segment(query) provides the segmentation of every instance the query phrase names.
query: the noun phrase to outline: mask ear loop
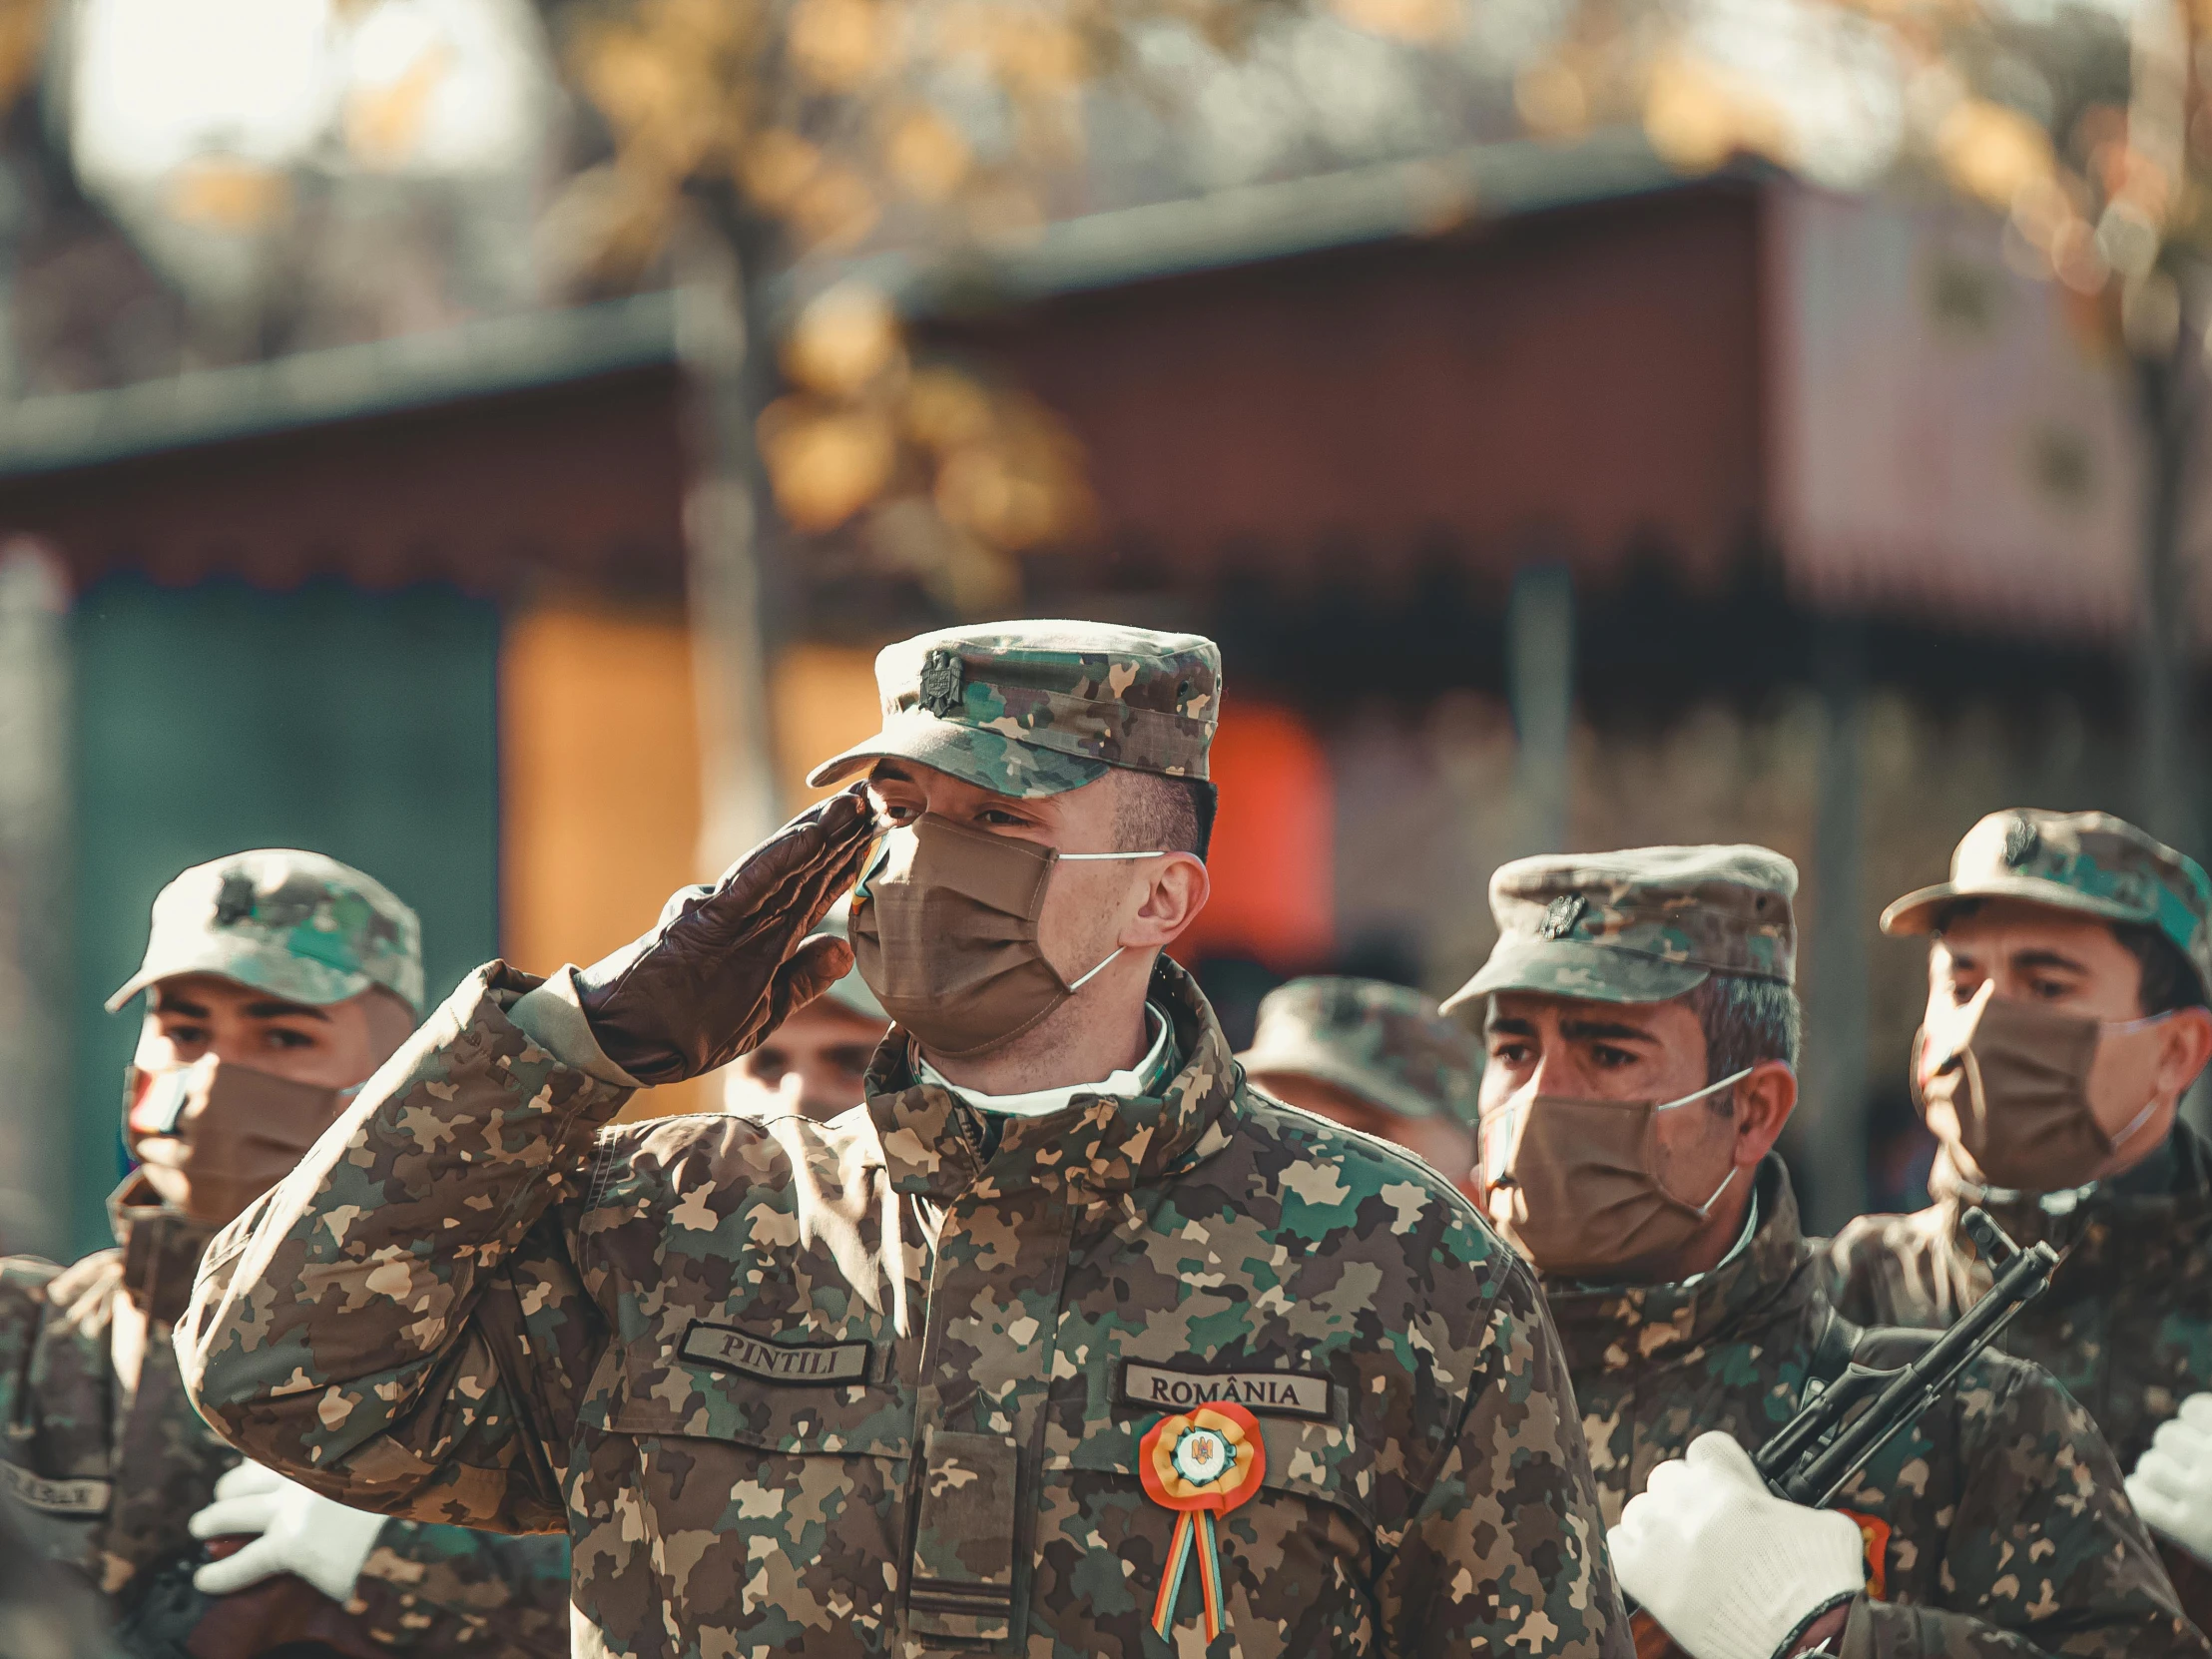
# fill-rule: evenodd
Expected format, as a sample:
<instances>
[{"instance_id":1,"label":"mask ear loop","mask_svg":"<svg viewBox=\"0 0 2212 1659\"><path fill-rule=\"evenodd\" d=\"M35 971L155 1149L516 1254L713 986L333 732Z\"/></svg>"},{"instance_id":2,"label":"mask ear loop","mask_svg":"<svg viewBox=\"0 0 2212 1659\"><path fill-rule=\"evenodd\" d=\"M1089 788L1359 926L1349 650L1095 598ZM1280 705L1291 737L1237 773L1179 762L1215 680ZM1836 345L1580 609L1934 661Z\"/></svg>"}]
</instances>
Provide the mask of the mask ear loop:
<instances>
[{"instance_id":1,"label":"mask ear loop","mask_svg":"<svg viewBox=\"0 0 2212 1659\"><path fill-rule=\"evenodd\" d=\"M1753 1073L1755 1066L1745 1066L1737 1072L1712 1083L1700 1090L1654 1108L1655 1111L1671 1110L1704 1098L1732 1085ZM1705 1202L1697 1207L1697 1213L1703 1217L1732 1182L1740 1168L1732 1165L1728 1173Z\"/></svg>"},{"instance_id":2,"label":"mask ear loop","mask_svg":"<svg viewBox=\"0 0 2212 1659\"><path fill-rule=\"evenodd\" d=\"M1168 855L1165 849L1135 851L1079 853L1055 853L1056 861L1101 861L1136 860L1163 857ZM1117 946L1107 957L1068 985L1070 995L1078 991L1122 953L1126 947Z\"/></svg>"},{"instance_id":3,"label":"mask ear loop","mask_svg":"<svg viewBox=\"0 0 2212 1659\"><path fill-rule=\"evenodd\" d=\"M2128 1034L2154 1026L2171 1018L2180 1009L2170 1009L2160 1014L2122 1022L2104 1022L2102 1028L2105 1033ZM2128 1141L2145 1123L2156 1109L2158 1103L2155 1096L2120 1130L2108 1138L2111 1146L2115 1152Z\"/></svg>"}]
</instances>

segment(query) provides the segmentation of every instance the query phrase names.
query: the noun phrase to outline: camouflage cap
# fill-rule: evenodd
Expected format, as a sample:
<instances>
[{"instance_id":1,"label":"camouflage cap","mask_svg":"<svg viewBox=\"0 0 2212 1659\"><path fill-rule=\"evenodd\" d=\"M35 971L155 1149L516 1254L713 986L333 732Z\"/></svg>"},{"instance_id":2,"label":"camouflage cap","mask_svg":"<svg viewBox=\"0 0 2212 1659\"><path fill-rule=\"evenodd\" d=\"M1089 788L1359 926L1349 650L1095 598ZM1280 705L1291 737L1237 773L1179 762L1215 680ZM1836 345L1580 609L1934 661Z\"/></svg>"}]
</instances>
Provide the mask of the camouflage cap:
<instances>
[{"instance_id":1,"label":"camouflage cap","mask_svg":"<svg viewBox=\"0 0 2212 1659\"><path fill-rule=\"evenodd\" d=\"M2063 813L2034 809L2008 809L1985 817L1970 830L1953 851L1949 881L1911 892L1885 908L1880 923L1887 934L1929 933L1946 902L1969 897L2011 897L2111 920L2147 924L2165 935L2187 957L2208 997L2212 997L2212 883L2199 863L2117 817L2097 812Z\"/></svg>"},{"instance_id":2,"label":"camouflage cap","mask_svg":"<svg viewBox=\"0 0 2212 1659\"><path fill-rule=\"evenodd\" d=\"M1204 780L1220 702L1220 652L1208 638L1079 621L1025 620L939 630L886 647L875 660L883 723L879 734L817 767L807 782L819 788L851 777L877 758L905 757L1000 795L1028 798L1056 795L1094 782L1112 767Z\"/></svg>"},{"instance_id":3,"label":"camouflage cap","mask_svg":"<svg viewBox=\"0 0 2212 1659\"><path fill-rule=\"evenodd\" d=\"M1441 1014L1434 1001L1416 991L1382 981L1348 977L1309 977L1292 981L1271 992L1261 1003L1253 1047L1238 1057L1249 1073L1296 1073L1337 1085L1383 1110L1408 1118L1444 1118L1469 1126L1475 1121L1478 1053L1464 1030Z\"/></svg>"},{"instance_id":4,"label":"camouflage cap","mask_svg":"<svg viewBox=\"0 0 2212 1659\"><path fill-rule=\"evenodd\" d=\"M1793 861L1765 847L1740 844L1648 847L1602 853L1541 855L1509 862L1492 875L1489 898L1500 936L1486 964L1442 1006L1448 1012L1502 990L1524 990L1610 1002L1658 1002L1684 994L1717 972L1793 984L1796 940L1792 903L1799 877Z\"/></svg>"},{"instance_id":5,"label":"camouflage cap","mask_svg":"<svg viewBox=\"0 0 2212 1659\"><path fill-rule=\"evenodd\" d=\"M105 1004L112 1012L157 980L188 973L214 973L296 1002L318 1006L340 1001L372 986L382 986L420 1014L424 995L419 923L415 912L376 880L323 854L293 849L259 849L231 855L189 868L164 887L154 901L149 943L142 965Z\"/></svg>"}]
</instances>

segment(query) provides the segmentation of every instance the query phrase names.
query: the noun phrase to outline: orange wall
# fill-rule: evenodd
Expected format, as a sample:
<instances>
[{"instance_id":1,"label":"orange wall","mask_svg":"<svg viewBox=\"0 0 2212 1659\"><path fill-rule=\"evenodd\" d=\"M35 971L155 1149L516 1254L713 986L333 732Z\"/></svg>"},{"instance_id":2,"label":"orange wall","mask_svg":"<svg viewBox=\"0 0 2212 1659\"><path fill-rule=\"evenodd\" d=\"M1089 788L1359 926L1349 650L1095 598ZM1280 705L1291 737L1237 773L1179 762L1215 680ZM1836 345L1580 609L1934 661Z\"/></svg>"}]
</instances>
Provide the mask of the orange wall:
<instances>
[{"instance_id":1,"label":"orange wall","mask_svg":"<svg viewBox=\"0 0 2212 1659\"><path fill-rule=\"evenodd\" d=\"M1334 944L1334 805L1330 775L1323 747L1298 716L1284 709L1227 700L1211 752L1210 773L1221 795L1209 861L1213 889L1207 906L1173 952L1186 962L1210 953L1250 955L1283 972L1312 970L1326 958Z\"/></svg>"},{"instance_id":2,"label":"orange wall","mask_svg":"<svg viewBox=\"0 0 2212 1659\"><path fill-rule=\"evenodd\" d=\"M514 965L543 973L565 962L589 963L649 928L670 892L694 879L701 811L699 752L689 638L680 615L612 612L559 605L520 612L510 620L501 654L502 945ZM642 1093L623 1114L628 1118L713 1108L715 1092L701 1083Z\"/></svg>"}]
</instances>

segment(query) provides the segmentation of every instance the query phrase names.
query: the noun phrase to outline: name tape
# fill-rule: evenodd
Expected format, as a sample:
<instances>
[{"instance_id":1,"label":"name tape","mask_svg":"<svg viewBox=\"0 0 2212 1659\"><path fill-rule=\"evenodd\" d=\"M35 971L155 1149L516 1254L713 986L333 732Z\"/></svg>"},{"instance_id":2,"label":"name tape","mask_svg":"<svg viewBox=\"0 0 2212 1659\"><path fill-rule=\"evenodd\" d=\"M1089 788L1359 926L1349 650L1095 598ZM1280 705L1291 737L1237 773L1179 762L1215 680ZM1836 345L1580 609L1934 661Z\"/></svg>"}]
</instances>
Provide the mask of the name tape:
<instances>
[{"instance_id":1,"label":"name tape","mask_svg":"<svg viewBox=\"0 0 2212 1659\"><path fill-rule=\"evenodd\" d=\"M15 1500L35 1510L62 1515L100 1515L109 1509L112 1484L106 1480L86 1478L58 1479L42 1476L12 1463L0 1462L0 1482Z\"/></svg>"},{"instance_id":2,"label":"name tape","mask_svg":"<svg viewBox=\"0 0 2212 1659\"><path fill-rule=\"evenodd\" d=\"M758 1337L737 1328L694 1322L687 1331L678 1350L684 1359L777 1384L798 1385L839 1385L866 1382L871 1345L866 1342L791 1343Z\"/></svg>"},{"instance_id":3,"label":"name tape","mask_svg":"<svg viewBox=\"0 0 2212 1659\"><path fill-rule=\"evenodd\" d=\"M1122 1368L1120 1402L1145 1408L1182 1411L1208 1404L1231 1402L1261 1415L1274 1414L1326 1421L1333 1419L1330 1380L1322 1374L1264 1370L1234 1371L1201 1371L1129 1361Z\"/></svg>"}]
</instances>

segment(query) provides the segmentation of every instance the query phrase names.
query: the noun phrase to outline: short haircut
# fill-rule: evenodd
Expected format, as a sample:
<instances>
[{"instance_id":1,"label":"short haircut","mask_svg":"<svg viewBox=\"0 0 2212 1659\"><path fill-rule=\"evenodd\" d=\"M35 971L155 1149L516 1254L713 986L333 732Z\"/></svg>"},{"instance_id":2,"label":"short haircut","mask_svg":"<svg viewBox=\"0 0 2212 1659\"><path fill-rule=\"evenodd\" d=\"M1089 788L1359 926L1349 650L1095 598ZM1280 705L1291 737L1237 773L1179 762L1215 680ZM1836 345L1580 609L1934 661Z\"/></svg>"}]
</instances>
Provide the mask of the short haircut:
<instances>
[{"instance_id":1,"label":"short haircut","mask_svg":"<svg viewBox=\"0 0 2212 1659\"><path fill-rule=\"evenodd\" d=\"M1781 1061L1796 1069L1800 1061L1803 1020L1802 1005L1792 986L1767 979L1715 972L1686 995L1706 1039L1709 1086L1764 1061ZM1733 1112L1733 1091L1722 1091L1709 1098L1715 1111L1724 1116Z\"/></svg>"},{"instance_id":2,"label":"short haircut","mask_svg":"<svg viewBox=\"0 0 2212 1659\"><path fill-rule=\"evenodd\" d=\"M1203 861L1207 856L1218 801L1218 791L1210 781L1123 769L1117 769L1116 833L1122 850L1167 850L1191 852Z\"/></svg>"},{"instance_id":3,"label":"short haircut","mask_svg":"<svg viewBox=\"0 0 2212 1659\"><path fill-rule=\"evenodd\" d=\"M2140 970L2138 998L2140 1016L2152 1017L2186 1007L2207 1005L2207 991L2190 959L2162 931L2147 923L2113 921L2108 925L2116 940L2136 959Z\"/></svg>"}]
</instances>

